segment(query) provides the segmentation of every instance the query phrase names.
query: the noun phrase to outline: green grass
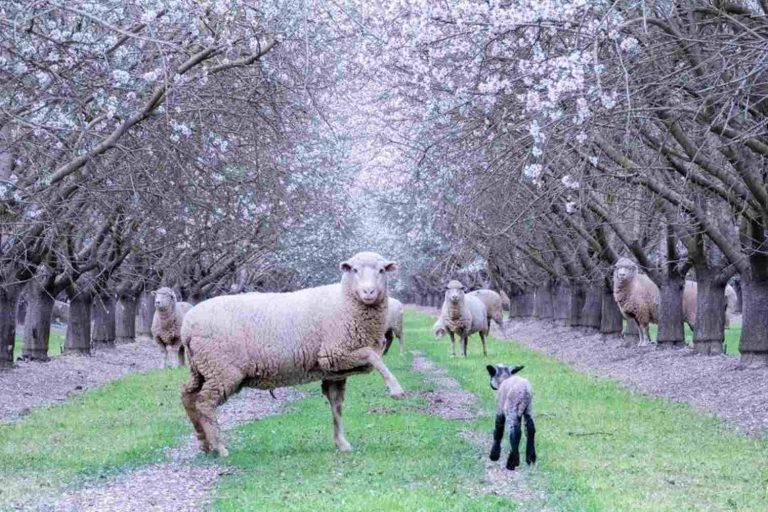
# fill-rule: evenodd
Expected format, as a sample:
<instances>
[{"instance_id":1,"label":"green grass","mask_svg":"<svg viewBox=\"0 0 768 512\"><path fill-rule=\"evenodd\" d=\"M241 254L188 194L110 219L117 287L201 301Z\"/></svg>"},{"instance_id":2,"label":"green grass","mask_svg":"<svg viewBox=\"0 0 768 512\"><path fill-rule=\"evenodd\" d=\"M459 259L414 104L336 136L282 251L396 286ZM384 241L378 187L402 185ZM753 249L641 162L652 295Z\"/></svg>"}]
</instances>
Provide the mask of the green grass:
<instances>
[{"instance_id":1,"label":"green grass","mask_svg":"<svg viewBox=\"0 0 768 512\"><path fill-rule=\"evenodd\" d=\"M157 371L129 376L73 398L62 405L35 410L17 422L0 424L0 510L4 510L17 500L34 495L57 495L61 488L86 479L104 476L159 459L163 448L177 442L180 433L188 434L188 425L179 398L179 385L186 375L186 369Z\"/></svg>"},{"instance_id":2,"label":"green grass","mask_svg":"<svg viewBox=\"0 0 768 512\"><path fill-rule=\"evenodd\" d=\"M477 448L462 438L461 430L489 433L492 428L495 396L489 387L485 365L492 361L526 365L523 374L534 384L539 460L534 470L522 469L534 488L544 490L549 511L766 511L768 500L768 441L742 437L713 417L684 405L631 393L610 380L582 374L557 361L511 342L489 341L490 357L481 357L478 340L472 339L469 358L451 358L447 341L431 339L432 318L408 312L406 319L409 349L421 350L478 397L483 416L474 422L450 421L427 415L416 392L428 388L421 375L410 371L411 355L388 354L386 361L410 395L404 402L391 400L378 373L350 378L344 412L347 436L357 451L342 454L333 449L330 412L315 383L304 387L313 396L295 403L287 413L244 425L229 433L230 458L220 462L231 469L214 490L214 509L222 511L249 510L313 510L476 511L515 510L515 501L480 493L488 447ZM56 496L61 490L161 459L162 448L174 445L191 433L178 399L178 386L186 371L182 369L130 376L51 408L37 410L16 423L0 425L0 510L32 495ZM193 463L208 464L211 456L200 455Z\"/></svg>"},{"instance_id":3,"label":"green grass","mask_svg":"<svg viewBox=\"0 0 768 512\"><path fill-rule=\"evenodd\" d=\"M60 355L65 341L65 332L60 332L57 330L51 329L49 341L48 354L49 357L54 357ZM23 342L22 336L17 335L15 339L13 358L14 362L22 354Z\"/></svg>"},{"instance_id":4,"label":"green grass","mask_svg":"<svg viewBox=\"0 0 768 512\"><path fill-rule=\"evenodd\" d=\"M739 355L739 343L742 327L740 322L732 322L731 326L726 328L725 331L726 353L730 355ZM684 324L685 334L685 340L688 345L692 344L693 338L693 332L687 324ZM655 340L657 338L658 330L658 325L654 324L650 324L649 331L651 338Z\"/></svg>"},{"instance_id":5,"label":"green grass","mask_svg":"<svg viewBox=\"0 0 768 512\"><path fill-rule=\"evenodd\" d=\"M515 343L505 343L491 340L488 361L526 365L522 373L531 381L535 391L539 456L538 469L544 476L556 510L581 511L768 511L768 441L751 439L741 436L712 416L695 411L686 405L644 396L625 390L610 380L579 373L547 356L526 349ZM494 410L494 398L489 389L478 340L471 341L469 359L449 357L447 343L430 341L426 333L433 320L410 314L406 328L412 348L419 348L444 367L468 390L480 396L487 411Z\"/></svg>"}]
</instances>

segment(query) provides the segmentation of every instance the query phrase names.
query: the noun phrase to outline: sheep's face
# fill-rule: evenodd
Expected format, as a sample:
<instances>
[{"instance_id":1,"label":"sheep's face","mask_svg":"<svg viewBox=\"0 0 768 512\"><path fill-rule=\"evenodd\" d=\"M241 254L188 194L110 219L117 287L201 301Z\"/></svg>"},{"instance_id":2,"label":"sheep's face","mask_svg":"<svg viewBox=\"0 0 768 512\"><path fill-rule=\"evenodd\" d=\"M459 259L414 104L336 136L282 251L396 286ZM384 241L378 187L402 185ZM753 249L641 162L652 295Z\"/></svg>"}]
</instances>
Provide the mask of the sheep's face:
<instances>
[{"instance_id":1,"label":"sheep's face","mask_svg":"<svg viewBox=\"0 0 768 512\"><path fill-rule=\"evenodd\" d=\"M502 383L504 381L524 368L524 366L517 366L511 367L504 365L499 364L495 365L489 365L486 367L490 377L490 387L494 390L498 390Z\"/></svg>"},{"instance_id":2,"label":"sheep's face","mask_svg":"<svg viewBox=\"0 0 768 512\"><path fill-rule=\"evenodd\" d=\"M162 312L166 312L171 311L174 307L176 300L175 292L172 289L164 287L152 292L154 296L154 301L155 309Z\"/></svg>"},{"instance_id":3,"label":"sheep's face","mask_svg":"<svg viewBox=\"0 0 768 512\"><path fill-rule=\"evenodd\" d=\"M387 275L396 270L396 263L386 260L378 254L367 252L357 254L348 260L340 263L340 268L343 272L342 285L347 291L351 292L364 304L370 306L386 302L387 298Z\"/></svg>"},{"instance_id":4,"label":"sheep's face","mask_svg":"<svg viewBox=\"0 0 768 512\"><path fill-rule=\"evenodd\" d=\"M624 282L633 278L637 275L637 267L634 262L626 258L620 258L615 265L614 276L614 281L619 284L624 283Z\"/></svg>"},{"instance_id":5,"label":"sheep's face","mask_svg":"<svg viewBox=\"0 0 768 512\"><path fill-rule=\"evenodd\" d=\"M454 280L450 281L446 287L445 296L445 300L453 304L459 304L463 299L467 288L458 281Z\"/></svg>"}]
</instances>

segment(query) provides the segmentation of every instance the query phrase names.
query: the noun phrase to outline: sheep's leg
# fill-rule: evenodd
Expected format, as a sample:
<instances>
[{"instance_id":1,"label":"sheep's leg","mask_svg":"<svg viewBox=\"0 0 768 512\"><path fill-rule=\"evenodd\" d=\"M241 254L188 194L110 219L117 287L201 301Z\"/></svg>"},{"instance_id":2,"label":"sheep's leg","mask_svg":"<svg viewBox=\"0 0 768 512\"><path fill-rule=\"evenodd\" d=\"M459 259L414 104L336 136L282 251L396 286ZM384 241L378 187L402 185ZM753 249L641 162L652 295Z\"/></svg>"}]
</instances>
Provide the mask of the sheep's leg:
<instances>
[{"instance_id":1,"label":"sheep's leg","mask_svg":"<svg viewBox=\"0 0 768 512\"><path fill-rule=\"evenodd\" d=\"M216 381L206 380L198 394L196 405L197 410L200 414L202 427L210 447L218 452L221 457L225 457L229 454L224 444L217 419L216 408L225 401L232 394L238 390L243 380L242 376L222 372L216 374Z\"/></svg>"},{"instance_id":2,"label":"sheep's leg","mask_svg":"<svg viewBox=\"0 0 768 512\"><path fill-rule=\"evenodd\" d=\"M166 352L165 357L165 367L173 367L177 366L177 365L174 359L178 359L178 353L179 345L166 345L165 348ZM182 363L183 365L183 358Z\"/></svg>"},{"instance_id":3,"label":"sheep's leg","mask_svg":"<svg viewBox=\"0 0 768 512\"><path fill-rule=\"evenodd\" d=\"M520 465L519 450L519 446L522 434L521 429L521 420L520 416L512 416L510 423L510 453L507 460L506 467L509 470L513 470Z\"/></svg>"},{"instance_id":4,"label":"sheep's leg","mask_svg":"<svg viewBox=\"0 0 768 512\"><path fill-rule=\"evenodd\" d=\"M397 399L405 397L405 393L397 380L387 367L377 352L370 347L364 347L346 354L338 366L340 370L359 367L365 364L370 364L381 374L389 390L390 396Z\"/></svg>"},{"instance_id":5,"label":"sheep's leg","mask_svg":"<svg viewBox=\"0 0 768 512\"><path fill-rule=\"evenodd\" d=\"M454 358L456 356L455 343L455 335L453 331L449 331L449 333L451 341L451 354Z\"/></svg>"},{"instance_id":6,"label":"sheep's leg","mask_svg":"<svg viewBox=\"0 0 768 512\"><path fill-rule=\"evenodd\" d=\"M196 405L198 394L203 382L200 375L193 373L190 378L182 387L182 403L196 433L197 438L200 443L202 452L209 452L211 448L208 442L202 425L201 418Z\"/></svg>"},{"instance_id":7,"label":"sheep's leg","mask_svg":"<svg viewBox=\"0 0 768 512\"><path fill-rule=\"evenodd\" d=\"M345 437L342 419L342 405L344 398L346 379L342 380L334 381L323 380L321 385L322 393L327 399L329 403L333 417L334 437L334 442L337 448L342 451L351 451L352 447Z\"/></svg>"},{"instance_id":8,"label":"sheep's leg","mask_svg":"<svg viewBox=\"0 0 768 512\"><path fill-rule=\"evenodd\" d=\"M483 355L486 356L488 355L487 352L486 338L486 334L481 331L479 333L481 340L483 351Z\"/></svg>"},{"instance_id":9,"label":"sheep's leg","mask_svg":"<svg viewBox=\"0 0 768 512\"><path fill-rule=\"evenodd\" d=\"M388 329L385 333L385 342L384 351L383 349L382 355L386 355L388 352L394 339L393 331Z\"/></svg>"},{"instance_id":10,"label":"sheep's leg","mask_svg":"<svg viewBox=\"0 0 768 512\"><path fill-rule=\"evenodd\" d=\"M178 365L179 366L184 366L185 364L185 353L184 346L180 343L177 349Z\"/></svg>"},{"instance_id":11,"label":"sheep's leg","mask_svg":"<svg viewBox=\"0 0 768 512\"><path fill-rule=\"evenodd\" d=\"M402 331L401 330L398 334L399 349L399 353L402 355L405 351L405 343Z\"/></svg>"},{"instance_id":12,"label":"sheep's leg","mask_svg":"<svg viewBox=\"0 0 768 512\"><path fill-rule=\"evenodd\" d=\"M461 339L461 346L462 352L464 357L468 357L467 356L468 336L462 334Z\"/></svg>"},{"instance_id":13,"label":"sheep's leg","mask_svg":"<svg viewBox=\"0 0 768 512\"><path fill-rule=\"evenodd\" d=\"M502 413L497 413L496 417L494 433L493 434L493 443L489 458L492 461L498 461L500 457L501 447L501 443L503 439L505 422L505 415Z\"/></svg>"},{"instance_id":14,"label":"sheep's leg","mask_svg":"<svg viewBox=\"0 0 768 512\"><path fill-rule=\"evenodd\" d=\"M526 434L526 463L529 465L535 463L537 457L535 447L535 426L533 418L529 412L525 412L524 415Z\"/></svg>"}]
</instances>

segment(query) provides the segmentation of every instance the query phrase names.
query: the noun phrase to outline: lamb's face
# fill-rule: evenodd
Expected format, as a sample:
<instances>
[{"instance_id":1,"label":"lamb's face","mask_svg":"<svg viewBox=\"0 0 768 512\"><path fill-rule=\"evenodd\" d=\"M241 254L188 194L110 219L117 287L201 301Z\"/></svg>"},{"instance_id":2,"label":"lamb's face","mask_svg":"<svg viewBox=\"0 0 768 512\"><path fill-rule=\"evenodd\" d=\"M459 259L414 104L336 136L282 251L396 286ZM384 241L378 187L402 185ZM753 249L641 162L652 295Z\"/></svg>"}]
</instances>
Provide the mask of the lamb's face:
<instances>
[{"instance_id":1,"label":"lamb's face","mask_svg":"<svg viewBox=\"0 0 768 512\"><path fill-rule=\"evenodd\" d=\"M445 296L446 300L453 304L458 304L463 300L466 289L459 281L453 280L448 283L446 287Z\"/></svg>"},{"instance_id":2,"label":"lamb's face","mask_svg":"<svg viewBox=\"0 0 768 512\"><path fill-rule=\"evenodd\" d=\"M634 278L637 274L637 267L635 263L626 258L620 258L615 265L614 276L614 280L619 284L623 283L628 280Z\"/></svg>"},{"instance_id":3,"label":"lamb's face","mask_svg":"<svg viewBox=\"0 0 768 512\"><path fill-rule=\"evenodd\" d=\"M175 293L172 289L164 287L152 292L155 298L154 301L155 309L162 312L167 312L172 310L176 301Z\"/></svg>"},{"instance_id":4,"label":"lamb's face","mask_svg":"<svg viewBox=\"0 0 768 512\"><path fill-rule=\"evenodd\" d=\"M524 368L524 366L519 366L511 367L504 365L499 364L495 365L489 365L486 367L490 377L490 387L494 390L498 390L502 383L504 381Z\"/></svg>"},{"instance_id":5,"label":"lamb's face","mask_svg":"<svg viewBox=\"0 0 768 512\"><path fill-rule=\"evenodd\" d=\"M362 303L369 306L379 304L387 300L387 275L396 270L396 263L386 260L378 254L367 252L357 254L348 260L341 263L340 268L344 273L342 279L342 284L346 289L351 290Z\"/></svg>"}]
</instances>

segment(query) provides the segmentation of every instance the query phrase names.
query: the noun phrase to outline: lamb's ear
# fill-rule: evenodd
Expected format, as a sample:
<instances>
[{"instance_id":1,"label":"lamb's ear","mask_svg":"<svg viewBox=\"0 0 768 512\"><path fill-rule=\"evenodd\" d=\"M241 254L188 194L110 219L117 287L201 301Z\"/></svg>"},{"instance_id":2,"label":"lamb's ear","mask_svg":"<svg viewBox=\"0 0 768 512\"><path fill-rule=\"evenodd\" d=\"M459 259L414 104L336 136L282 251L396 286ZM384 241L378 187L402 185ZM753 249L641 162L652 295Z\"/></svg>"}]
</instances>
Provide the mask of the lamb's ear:
<instances>
[{"instance_id":1,"label":"lamb's ear","mask_svg":"<svg viewBox=\"0 0 768 512\"><path fill-rule=\"evenodd\" d=\"M344 272L350 272L352 269L352 265L348 262L350 261L344 261L339 264L339 269Z\"/></svg>"},{"instance_id":2,"label":"lamb's ear","mask_svg":"<svg viewBox=\"0 0 768 512\"><path fill-rule=\"evenodd\" d=\"M386 272L392 272L397 270L397 264L393 261L389 261L385 262L383 267Z\"/></svg>"},{"instance_id":3,"label":"lamb's ear","mask_svg":"<svg viewBox=\"0 0 768 512\"><path fill-rule=\"evenodd\" d=\"M511 367L510 374L513 375L520 371L525 367L523 366L516 366L512 368Z\"/></svg>"},{"instance_id":4,"label":"lamb's ear","mask_svg":"<svg viewBox=\"0 0 768 512\"><path fill-rule=\"evenodd\" d=\"M494 365L487 365L486 368L490 376L490 377L494 377L496 375L497 369Z\"/></svg>"}]
</instances>

